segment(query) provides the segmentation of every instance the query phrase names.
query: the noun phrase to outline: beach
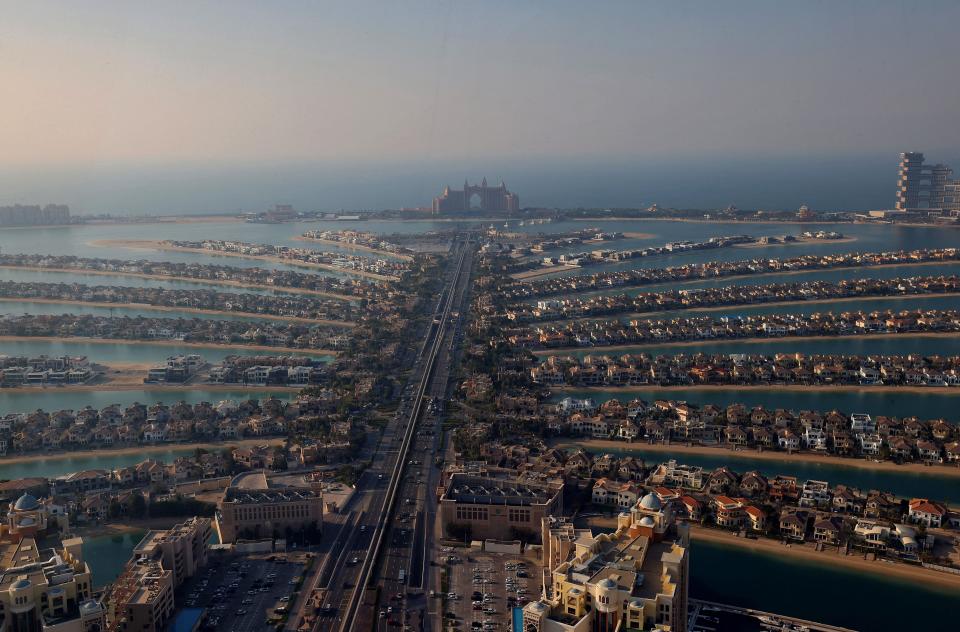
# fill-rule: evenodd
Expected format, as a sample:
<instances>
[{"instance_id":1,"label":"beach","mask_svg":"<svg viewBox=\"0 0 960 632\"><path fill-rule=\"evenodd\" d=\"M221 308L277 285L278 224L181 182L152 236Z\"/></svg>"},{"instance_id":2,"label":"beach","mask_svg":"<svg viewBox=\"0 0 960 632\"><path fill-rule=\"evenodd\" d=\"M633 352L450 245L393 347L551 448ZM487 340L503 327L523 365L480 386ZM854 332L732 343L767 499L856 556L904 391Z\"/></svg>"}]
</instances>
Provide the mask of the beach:
<instances>
[{"instance_id":1,"label":"beach","mask_svg":"<svg viewBox=\"0 0 960 632\"><path fill-rule=\"evenodd\" d=\"M229 349L252 350L269 352L274 355L287 353L336 356L338 352L333 350L323 349L298 348L266 345L230 344L179 341L175 340L143 340L82 337L30 336L0 335L0 342L56 342L81 344L130 345L151 345L214 349Z\"/></svg>"},{"instance_id":2,"label":"beach","mask_svg":"<svg viewBox=\"0 0 960 632\"><path fill-rule=\"evenodd\" d=\"M833 339L840 340L853 340L895 338L899 339L922 338L953 338L960 337L960 332L920 332L916 333L884 333L844 335L836 336L774 336L751 338L709 339L657 342L653 341L629 344L602 346L590 346L562 347L531 350L535 356L547 356L565 353L588 351L592 353L602 353L638 350L642 351L645 347L675 347L680 348L701 346L706 344L715 345L761 344L783 340L798 342Z\"/></svg>"},{"instance_id":3,"label":"beach","mask_svg":"<svg viewBox=\"0 0 960 632\"><path fill-rule=\"evenodd\" d=\"M78 268L59 268L36 266L10 266L0 265L0 269L20 270L43 272L138 278L162 281L177 281L191 283L252 289L259 289L285 293L312 295L339 300L349 301L361 298L337 293L302 288L268 285L228 280L206 279L199 279L191 277L97 270Z\"/></svg>"},{"instance_id":4,"label":"beach","mask_svg":"<svg viewBox=\"0 0 960 632\"><path fill-rule=\"evenodd\" d=\"M36 452L0 457L0 464L12 465L41 458L47 460L80 458L89 456L93 454L106 457L115 456L134 455L152 448L168 448L172 449L188 447L194 449L202 449L210 451L231 447L241 448L262 445L275 445L283 443L283 439L276 437L266 438L241 439L212 442L208 441L195 443L175 443L171 442L115 448L97 448L89 450L80 450L56 452Z\"/></svg>"},{"instance_id":5,"label":"beach","mask_svg":"<svg viewBox=\"0 0 960 632\"><path fill-rule=\"evenodd\" d=\"M354 322L334 320L315 319L300 317L246 312L170 306L154 305L142 303L119 303L26 297L0 297L0 302L36 303L41 304L58 304L110 308L123 308L147 310L152 311L221 316L246 316L258 319L319 325L324 325L333 327L352 328L356 326Z\"/></svg>"},{"instance_id":6,"label":"beach","mask_svg":"<svg viewBox=\"0 0 960 632\"><path fill-rule=\"evenodd\" d=\"M360 251L405 261L413 261L413 256L401 253L397 253L358 244L346 243L335 240L297 236L291 239L297 241L320 243L339 247L344 249Z\"/></svg>"},{"instance_id":7,"label":"beach","mask_svg":"<svg viewBox=\"0 0 960 632\"><path fill-rule=\"evenodd\" d=\"M264 261L277 264L316 269L363 277L373 280L388 282L396 281L397 277L379 274L361 270L355 270L327 264L317 263L266 255L251 255L239 253L170 245L161 241L153 240L108 239L89 241L89 245L97 247L115 247L164 251L183 252L208 256L215 256L232 257L250 260Z\"/></svg>"},{"instance_id":8,"label":"beach","mask_svg":"<svg viewBox=\"0 0 960 632\"><path fill-rule=\"evenodd\" d=\"M778 541L766 538L750 539L738 537L731 533L703 527L696 525L690 525L692 539L712 542L723 545L748 549L763 552L777 556L786 556L817 563L836 565L870 574L880 574L922 584L933 585L954 590L960 590L960 574L952 574L907 564L881 561L868 561L858 554L842 555L833 549L817 552L810 546L797 543L785 545Z\"/></svg>"},{"instance_id":9,"label":"beach","mask_svg":"<svg viewBox=\"0 0 960 632\"><path fill-rule=\"evenodd\" d=\"M566 438L549 441L550 447L562 448L581 448L598 453L607 450L641 450L645 452L654 452L711 456L725 456L762 461L789 461L841 466L869 470L960 477L960 467L947 465L934 465L930 466L918 463L897 464L891 461L872 461L805 452L760 451L748 448L737 450L725 447L699 446L680 443L649 443L642 441L631 442L600 439L571 439Z\"/></svg>"},{"instance_id":10,"label":"beach","mask_svg":"<svg viewBox=\"0 0 960 632\"><path fill-rule=\"evenodd\" d=\"M582 266L566 265L555 265L553 266L541 267L526 271L517 273L510 275L510 278L522 281L570 270L580 269Z\"/></svg>"}]
</instances>

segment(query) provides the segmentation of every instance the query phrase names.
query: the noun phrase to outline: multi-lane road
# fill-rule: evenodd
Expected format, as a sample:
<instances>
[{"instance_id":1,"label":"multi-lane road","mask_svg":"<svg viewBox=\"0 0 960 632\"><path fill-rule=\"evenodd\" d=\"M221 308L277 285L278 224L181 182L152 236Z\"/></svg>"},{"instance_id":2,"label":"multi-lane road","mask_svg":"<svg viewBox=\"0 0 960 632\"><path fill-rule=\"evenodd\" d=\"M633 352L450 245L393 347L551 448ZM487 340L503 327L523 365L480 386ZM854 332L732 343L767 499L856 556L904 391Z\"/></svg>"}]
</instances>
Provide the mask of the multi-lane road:
<instances>
[{"instance_id":1,"label":"multi-lane road","mask_svg":"<svg viewBox=\"0 0 960 632\"><path fill-rule=\"evenodd\" d=\"M326 525L334 535L323 563L312 579L312 589L322 595L322 607L314 630L333 631L366 630L394 624L426 629L430 626L421 620L425 611L424 590L427 586L436 506L434 494L440 476L434 462L440 438L440 422L449 387L450 373L460 346L476 245L469 237L459 237L454 242L441 296L437 302L397 414L388 423L366 469L358 481L355 492L337 522Z\"/></svg>"}]
</instances>

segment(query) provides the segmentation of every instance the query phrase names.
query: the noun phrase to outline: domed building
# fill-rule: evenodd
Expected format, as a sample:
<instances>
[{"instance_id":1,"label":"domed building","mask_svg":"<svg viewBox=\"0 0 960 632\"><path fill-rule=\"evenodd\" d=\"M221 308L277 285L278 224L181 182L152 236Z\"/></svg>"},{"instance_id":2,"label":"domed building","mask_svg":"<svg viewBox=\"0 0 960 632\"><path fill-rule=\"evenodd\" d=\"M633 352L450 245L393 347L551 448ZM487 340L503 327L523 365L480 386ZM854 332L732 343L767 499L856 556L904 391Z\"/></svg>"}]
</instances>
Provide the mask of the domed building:
<instances>
[{"instance_id":1,"label":"domed building","mask_svg":"<svg viewBox=\"0 0 960 632\"><path fill-rule=\"evenodd\" d=\"M18 542L26 538L35 538L58 528L64 528L68 526L68 515L63 506L54 503L52 498L45 498L41 499L26 491L15 501L11 503L8 510L6 523L0 526L0 539L10 542Z\"/></svg>"},{"instance_id":2,"label":"domed building","mask_svg":"<svg viewBox=\"0 0 960 632\"><path fill-rule=\"evenodd\" d=\"M654 491L641 497L629 511L622 511L617 518L617 530L612 533L593 534L584 529L574 529L571 524L563 524L544 531L543 557L545 584L541 598L523 607L523 632L559 632L573 630L588 630L592 632L615 632L619 630L669 630L673 632L686 632L689 570L689 534L686 524L676 522L672 502L666 502Z\"/></svg>"},{"instance_id":3,"label":"domed building","mask_svg":"<svg viewBox=\"0 0 960 632\"><path fill-rule=\"evenodd\" d=\"M30 493L25 493L11 505L7 515L6 538L11 541L18 542L24 538L35 538L40 534L46 532L48 527L48 514L46 506Z\"/></svg>"}]
</instances>

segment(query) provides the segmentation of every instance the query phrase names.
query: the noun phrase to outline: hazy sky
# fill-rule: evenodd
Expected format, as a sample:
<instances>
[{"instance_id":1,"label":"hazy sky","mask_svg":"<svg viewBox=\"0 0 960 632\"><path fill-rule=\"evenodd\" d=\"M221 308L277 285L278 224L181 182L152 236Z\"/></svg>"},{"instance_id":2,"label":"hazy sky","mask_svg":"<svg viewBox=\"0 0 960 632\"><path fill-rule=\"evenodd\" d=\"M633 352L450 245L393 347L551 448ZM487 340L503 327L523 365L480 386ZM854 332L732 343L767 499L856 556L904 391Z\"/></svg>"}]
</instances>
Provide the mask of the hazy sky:
<instances>
[{"instance_id":1,"label":"hazy sky","mask_svg":"<svg viewBox=\"0 0 960 632\"><path fill-rule=\"evenodd\" d=\"M77 164L283 161L493 159L627 157L651 160L727 154L735 157L857 153L885 155L913 147L932 154L954 152L960 145L960 2L836 2L707 1L703 2L515 2L361 2L188 2L0 1L0 164L16 167Z\"/></svg>"}]
</instances>

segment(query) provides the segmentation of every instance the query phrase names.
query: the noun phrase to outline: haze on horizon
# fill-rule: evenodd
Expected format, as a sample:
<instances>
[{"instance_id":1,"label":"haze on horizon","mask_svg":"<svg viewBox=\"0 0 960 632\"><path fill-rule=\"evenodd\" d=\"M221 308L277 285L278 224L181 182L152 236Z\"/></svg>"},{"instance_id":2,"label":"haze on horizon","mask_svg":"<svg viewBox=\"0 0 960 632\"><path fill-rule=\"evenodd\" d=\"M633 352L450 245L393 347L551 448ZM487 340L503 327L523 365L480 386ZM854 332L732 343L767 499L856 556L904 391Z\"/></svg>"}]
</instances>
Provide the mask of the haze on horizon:
<instances>
[{"instance_id":1,"label":"haze on horizon","mask_svg":"<svg viewBox=\"0 0 960 632\"><path fill-rule=\"evenodd\" d=\"M529 204L559 205L550 193L550 165L559 165L560 181L580 174L622 174L621 181L582 194L569 204L617 204L649 195L632 187L628 165L671 173L690 164L690 180L729 171L739 190L749 197L747 176L758 164L781 165L759 189L774 187L797 164L836 163L848 171L818 176L841 187L823 204L843 204L883 175L888 189L862 203L869 207L892 195L895 153L916 149L943 163L960 157L960 82L956 82L960 4L951 1L774 3L752 0L725 2L425 2L224 3L0 2L1 147L0 202L59 200L91 211L187 204L194 210L224 210L262 202L213 189L231 179L191 182L188 174L270 171L260 179L262 200L279 201L288 165L296 173L316 164L330 184L312 188L298 181L288 199L313 207L425 205L444 183L459 184L463 177L504 177ZM164 183L180 189L169 202L136 202L136 195L161 189ZM377 186L351 201L342 174L354 169L349 186ZM860 160L891 169L861 180ZM702 198L681 192L668 204L694 204ZM119 174L140 173L124 184ZM412 173L416 183L397 188Z\"/></svg>"}]
</instances>

